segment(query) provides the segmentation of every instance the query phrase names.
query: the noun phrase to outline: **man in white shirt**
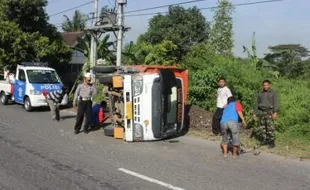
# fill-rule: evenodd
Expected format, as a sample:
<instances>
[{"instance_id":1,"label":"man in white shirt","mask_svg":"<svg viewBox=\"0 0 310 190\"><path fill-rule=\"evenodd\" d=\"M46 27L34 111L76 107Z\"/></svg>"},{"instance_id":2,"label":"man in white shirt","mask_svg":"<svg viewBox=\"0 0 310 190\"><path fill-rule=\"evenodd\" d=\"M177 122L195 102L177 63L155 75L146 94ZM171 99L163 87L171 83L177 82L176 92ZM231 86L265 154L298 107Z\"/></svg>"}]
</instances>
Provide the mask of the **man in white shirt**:
<instances>
[{"instance_id":1,"label":"man in white shirt","mask_svg":"<svg viewBox=\"0 0 310 190\"><path fill-rule=\"evenodd\" d=\"M221 133L220 121L223 113L223 109L226 107L227 103L227 99L232 96L232 94L230 90L226 85L226 79L223 77L221 77L218 81L219 89L218 87L217 94L217 108L213 116L212 123L212 130L215 135L217 135Z\"/></svg>"}]
</instances>

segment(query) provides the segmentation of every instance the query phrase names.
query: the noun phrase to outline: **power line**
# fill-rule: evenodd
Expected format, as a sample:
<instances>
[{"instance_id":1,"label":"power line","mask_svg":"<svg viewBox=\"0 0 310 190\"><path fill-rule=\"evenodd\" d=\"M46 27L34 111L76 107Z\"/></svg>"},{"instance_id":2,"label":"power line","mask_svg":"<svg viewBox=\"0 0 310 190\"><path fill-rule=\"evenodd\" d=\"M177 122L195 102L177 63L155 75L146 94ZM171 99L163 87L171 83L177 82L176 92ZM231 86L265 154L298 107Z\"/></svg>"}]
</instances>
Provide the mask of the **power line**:
<instances>
[{"instance_id":1,"label":"power line","mask_svg":"<svg viewBox=\"0 0 310 190\"><path fill-rule=\"evenodd\" d=\"M193 0L191 1L182 2L178 3L165 5L160 6L152 7L141 9L134 10L126 12L124 13L126 14L131 13L144 11L148 10L152 10L156 9L163 8L171 6L181 5L186 4L198 2L205 1L207 0Z\"/></svg>"},{"instance_id":2,"label":"power line","mask_svg":"<svg viewBox=\"0 0 310 190\"><path fill-rule=\"evenodd\" d=\"M257 4L261 4L272 3L277 2L284 1L286 0L266 0L262 1L258 1L254 2L246 3L233 4L232 6L237 7L253 5ZM134 14L124 15L127 17L145 16L151 15L164 14L169 13L166 11L164 12L149 13L139 14ZM201 8L198 10L207 10L220 8L223 6L214 6L210 7ZM61 27L62 25L62 23L56 23L58 24L53 24L57 27ZM88 18L84 20L87 21L88 21L92 19L94 18ZM100 16L99 18L101 18Z\"/></svg>"},{"instance_id":3,"label":"power line","mask_svg":"<svg viewBox=\"0 0 310 190\"><path fill-rule=\"evenodd\" d=\"M266 1L261 1L246 3L233 4L232 6L237 7L252 5L259 4L272 3L277 2L284 1L286 0L264 0ZM124 15L127 17L144 16L153 15L162 14L166 14L170 12L166 11L164 12L158 12L139 14L134 14ZM198 10L202 10L215 9L220 8L223 6L214 6L210 7L201 8Z\"/></svg>"},{"instance_id":4,"label":"power line","mask_svg":"<svg viewBox=\"0 0 310 190\"><path fill-rule=\"evenodd\" d=\"M86 3L85 3L75 7L73 7L69 9L64 10L60 12L52 14L53 15L49 15L49 17L52 17L66 12L77 9L81 7L83 7L89 4L93 3L93 1L91 1Z\"/></svg>"}]
</instances>

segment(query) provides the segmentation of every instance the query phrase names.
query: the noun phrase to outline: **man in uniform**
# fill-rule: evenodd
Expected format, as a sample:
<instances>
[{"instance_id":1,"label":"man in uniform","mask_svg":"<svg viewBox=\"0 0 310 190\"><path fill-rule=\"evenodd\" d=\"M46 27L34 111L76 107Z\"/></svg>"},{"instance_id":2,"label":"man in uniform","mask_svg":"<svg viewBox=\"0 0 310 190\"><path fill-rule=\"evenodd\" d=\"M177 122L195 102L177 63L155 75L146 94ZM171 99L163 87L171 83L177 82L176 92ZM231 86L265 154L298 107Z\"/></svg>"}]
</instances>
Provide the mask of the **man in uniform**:
<instances>
[{"instance_id":1,"label":"man in uniform","mask_svg":"<svg viewBox=\"0 0 310 190\"><path fill-rule=\"evenodd\" d=\"M275 145L275 132L274 134L275 127L273 121L277 118L277 114L279 110L279 107L278 98L275 90L271 89L271 83L269 80L265 80L264 82L263 80L263 88L259 93L257 99L256 105L254 109L254 119L257 120L257 116L259 116L259 120L260 124L259 133L263 139L262 140L262 144L269 144L270 148L273 148Z\"/></svg>"},{"instance_id":2,"label":"man in uniform","mask_svg":"<svg viewBox=\"0 0 310 190\"><path fill-rule=\"evenodd\" d=\"M91 83L91 78L92 78L90 73L86 73L84 76L84 80L82 84L79 84L76 90L73 102L74 107L78 104L78 109L76 119L76 123L74 128L75 132L75 134L79 134L84 118L84 114L86 120L84 123L84 133L88 133L89 131L89 124L91 119L92 109L92 96L97 93L96 87L92 84Z\"/></svg>"}]
</instances>

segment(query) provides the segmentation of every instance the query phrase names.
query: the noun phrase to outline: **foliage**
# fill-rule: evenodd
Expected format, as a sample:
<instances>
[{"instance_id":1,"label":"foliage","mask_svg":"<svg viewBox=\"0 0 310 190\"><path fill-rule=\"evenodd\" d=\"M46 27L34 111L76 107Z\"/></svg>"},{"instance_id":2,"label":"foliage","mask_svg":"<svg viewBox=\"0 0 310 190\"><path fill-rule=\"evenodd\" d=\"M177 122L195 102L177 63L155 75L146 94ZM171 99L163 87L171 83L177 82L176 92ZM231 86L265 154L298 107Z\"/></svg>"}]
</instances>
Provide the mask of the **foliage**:
<instances>
[{"instance_id":1,"label":"foliage","mask_svg":"<svg viewBox=\"0 0 310 190\"><path fill-rule=\"evenodd\" d=\"M174 51L176 50L177 46L170 41L164 40L162 43L155 45L152 47L150 52L145 59L145 64L161 65L165 65L169 66L174 65L177 63L177 58Z\"/></svg>"},{"instance_id":2,"label":"foliage","mask_svg":"<svg viewBox=\"0 0 310 190\"><path fill-rule=\"evenodd\" d=\"M104 85L100 84L96 85L97 89L97 93L95 96L94 94L93 101L94 104L99 103L104 100L105 100L105 98L103 92Z\"/></svg>"},{"instance_id":3,"label":"foliage","mask_svg":"<svg viewBox=\"0 0 310 190\"><path fill-rule=\"evenodd\" d=\"M219 0L218 3L218 7L213 9L214 14L212 27L209 42L216 47L216 52L220 54L228 56L232 56L232 49L234 45L233 40L233 22L232 15L234 8L232 4L227 0Z\"/></svg>"},{"instance_id":4,"label":"foliage","mask_svg":"<svg viewBox=\"0 0 310 190\"><path fill-rule=\"evenodd\" d=\"M295 78L303 74L304 74L305 65L304 65L302 60L305 58L309 57L309 50L301 45L299 44L279 44L281 45L271 46L269 48L271 52L271 53L267 54L264 59L270 63L276 66L277 70L281 75L282 76L290 77L291 78Z\"/></svg>"},{"instance_id":5,"label":"foliage","mask_svg":"<svg viewBox=\"0 0 310 190\"><path fill-rule=\"evenodd\" d=\"M145 42L152 45L160 44L165 40L171 41L172 43L176 45L175 53L180 61L183 57L189 51L192 46L205 40L208 38L209 30L209 25L205 18L197 7L186 9L179 6L169 7L169 11L167 15L161 15L155 16L150 20L149 25L148 31L140 37L140 42Z\"/></svg>"},{"instance_id":6,"label":"foliage","mask_svg":"<svg viewBox=\"0 0 310 190\"><path fill-rule=\"evenodd\" d=\"M80 11L76 10L73 15L71 20L68 16L64 15L65 19L65 20L62 24L62 28L64 32L72 32L83 31L85 29L87 21L87 16L81 13Z\"/></svg>"},{"instance_id":7,"label":"foliage","mask_svg":"<svg viewBox=\"0 0 310 190\"><path fill-rule=\"evenodd\" d=\"M0 35L1 40L0 51L0 63L1 67L7 66L13 68L21 61L39 61L53 63L57 65L60 63L67 63L70 61L72 52L69 47L66 46L63 41L60 34L54 26L48 23L48 17L44 9L47 4L47 0L6 0L0 2L0 18L1 22Z\"/></svg>"},{"instance_id":8,"label":"foliage","mask_svg":"<svg viewBox=\"0 0 310 190\"><path fill-rule=\"evenodd\" d=\"M214 65L214 62L217 56L216 57L216 52L215 47L205 42L204 42L202 43L201 43L192 47L190 52L185 56L181 64L182 67L189 69L194 71L200 69L207 69L210 65Z\"/></svg>"}]
</instances>

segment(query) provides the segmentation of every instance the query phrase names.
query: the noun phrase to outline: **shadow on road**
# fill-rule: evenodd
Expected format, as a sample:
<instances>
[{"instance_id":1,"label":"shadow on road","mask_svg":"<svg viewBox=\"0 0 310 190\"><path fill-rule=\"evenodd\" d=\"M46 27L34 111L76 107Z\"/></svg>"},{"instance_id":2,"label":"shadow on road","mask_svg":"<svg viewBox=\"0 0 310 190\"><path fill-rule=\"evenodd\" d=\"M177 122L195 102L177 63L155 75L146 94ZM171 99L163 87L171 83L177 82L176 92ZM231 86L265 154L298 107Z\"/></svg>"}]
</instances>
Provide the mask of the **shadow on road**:
<instances>
[{"instance_id":1,"label":"shadow on road","mask_svg":"<svg viewBox=\"0 0 310 190\"><path fill-rule=\"evenodd\" d=\"M66 115L61 117L63 120L75 118L77 117L74 115Z\"/></svg>"}]
</instances>

